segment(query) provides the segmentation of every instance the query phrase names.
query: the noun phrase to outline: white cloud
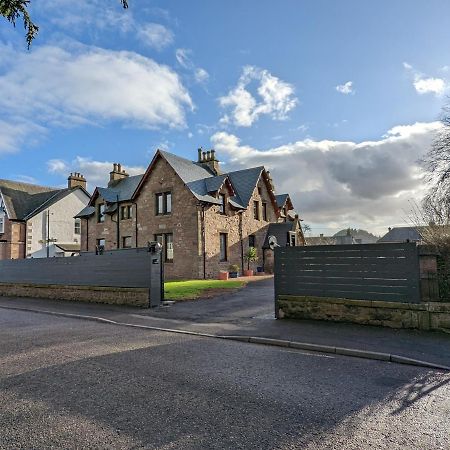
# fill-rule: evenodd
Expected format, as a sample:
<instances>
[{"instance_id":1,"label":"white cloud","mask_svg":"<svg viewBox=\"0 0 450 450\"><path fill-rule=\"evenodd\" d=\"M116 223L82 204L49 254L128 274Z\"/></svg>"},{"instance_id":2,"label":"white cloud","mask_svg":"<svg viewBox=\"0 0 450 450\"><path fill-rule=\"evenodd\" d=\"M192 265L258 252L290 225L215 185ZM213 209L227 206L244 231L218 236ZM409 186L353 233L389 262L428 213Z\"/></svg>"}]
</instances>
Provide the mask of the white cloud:
<instances>
[{"instance_id":1,"label":"white cloud","mask_svg":"<svg viewBox=\"0 0 450 450\"><path fill-rule=\"evenodd\" d=\"M134 52L105 50L95 47L79 46L68 49L51 46L36 47L31 53L21 52L13 52L11 48L0 45L0 53L5 52L10 54L11 58L0 59L0 92L0 108L8 113L36 123L69 126L80 124L100 124L112 121L125 125L143 128L174 127L185 127L185 110L193 108L192 100L177 74L170 68Z\"/></svg>"},{"instance_id":2,"label":"white cloud","mask_svg":"<svg viewBox=\"0 0 450 450\"><path fill-rule=\"evenodd\" d=\"M417 93L421 95L430 93L440 97L445 91L449 87L445 79L441 78L430 77L426 76L417 70L410 64L406 62L403 62L403 67L409 72L413 75L413 85Z\"/></svg>"},{"instance_id":3,"label":"white cloud","mask_svg":"<svg viewBox=\"0 0 450 450\"><path fill-rule=\"evenodd\" d=\"M341 229L350 226L360 227L381 233L389 226L403 224L410 208L409 199L419 199L423 192L420 169L417 161L428 149L435 132L441 125L436 122L393 127L380 140L363 142L315 140L307 139L263 150L242 144L237 136L222 131L214 134L211 139L213 145L219 155L228 157L230 168L236 169L261 165L265 165L272 173L278 193L289 192L293 198L295 204L305 222L331 228Z\"/></svg>"},{"instance_id":4,"label":"white cloud","mask_svg":"<svg viewBox=\"0 0 450 450\"><path fill-rule=\"evenodd\" d=\"M446 84L444 80L439 78L417 78L414 82L414 86L416 90L420 94L433 93L437 95L442 95L446 88Z\"/></svg>"},{"instance_id":5,"label":"white cloud","mask_svg":"<svg viewBox=\"0 0 450 450\"><path fill-rule=\"evenodd\" d=\"M198 83L204 83L209 80L209 75L207 71L205 69L201 68L196 68L194 74L195 78Z\"/></svg>"},{"instance_id":6,"label":"white cloud","mask_svg":"<svg viewBox=\"0 0 450 450\"><path fill-rule=\"evenodd\" d=\"M125 10L121 7L119 2L106 2L102 0L41 0L38 2L39 10L52 24L63 28L65 32L69 32L77 34L85 34L86 30L90 30L94 29L98 31L112 30L124 33L136 30L136 24L133 15L132 8ZM40 25L43 30L45 25Z\"/></svg>"},{"instance_id":7,"label":"white cloud","mask_svg":"<svg viewBox=\"0 0 450 450\"><path fill-rule=\"evenodd\" d=\"M12 124L12 120L8 121L2 120L0 117L0 153L8 153L17 151L22 144L28 139L28 144L33 144L38 136L40 136L45 133L44 128L29 122L25 122L21 120L16 120ZM34 137L30 141L30 134Z\"/></svg>"},{"instance_id":8,"label":"white cloud","mask_svg":"<svg viewBox=\"0 0 450 450\"><path fill-rule=\"evenodd\" d=\"M48 161L47 160L47 165L49 173L61 173L65 174L69 172L69 168L67 164L64 160L58 159L52 159Z\"/></svg>"},{"instance_id":9,"label":"white cloud","mask_svg":"<svg viewBox=\"0 0 450 450\"><path fill-rule=\"evenodd\" d=\"M201 84L206 83L209 79L209 73L203 68L197 67L191 59L192 51L189 49L180 48L176 50L175 55L178 64L189 71L192 72L196 81Z\"/></svg>"},{"instance_id":10,"label":"white cloud","mask_svg":"<svg viewBox=\"0 0 450 450\"><path fill-rule=\"evenodd\" d=\"M96 186L106 186L109 179L109 172L112 170L113 162L105 161L98 161L85 157L77 156L75 159L69 162L61 159L52 159L47 162L48 171L51 173L58 174L67 177L70 172L81 172L87 180L90 190ZM146 168L141 166L122 166L130 176L141 174L145 172Z\"/></svg>"},{"instance_id":11,"label":"white cloud","mask_svg":"<svg viewBox=\"0 0 450 450\"><path fill-rule=\"evenodd\" d=\"M294 94L294 87L290 84L277 78L267 71L253 66L245 66L236 87L231 90L227 95L219 98L219 102L221 106L230 111L222 117L220 123L225 124L231 122L238 126L248 127L258 120L261 115L267 115L276 120L283 120L287 118L289 112L297 105L298 101ZM260 98L257 100L248 88L252 81L256 82L257 86L257 92Z\"/></svg>"},{"instance_id":12,"label":"white cloud","mask_svg":"<svg viewBox=\"0 0 450 450\"><path fill-rule=\"evenodd\" d=\"M141 41L148 46L156 49L161 50L172 44L174 40L174 36L172 32L164 26L160 24L152 23L147 23L138 29L138 36Z\"/></svg>"},{"instance_id":13,"label":"white cloud","mask_svg":"<svg viewBox=\"0 0 450 450\"><path fill-rule=\"evenodd\" d=\"M335 87L336 91L346 95L350 94L354 94L353 83L352 81L349 81L341 85L338 85Z\"/></svg>"}]
</instances>

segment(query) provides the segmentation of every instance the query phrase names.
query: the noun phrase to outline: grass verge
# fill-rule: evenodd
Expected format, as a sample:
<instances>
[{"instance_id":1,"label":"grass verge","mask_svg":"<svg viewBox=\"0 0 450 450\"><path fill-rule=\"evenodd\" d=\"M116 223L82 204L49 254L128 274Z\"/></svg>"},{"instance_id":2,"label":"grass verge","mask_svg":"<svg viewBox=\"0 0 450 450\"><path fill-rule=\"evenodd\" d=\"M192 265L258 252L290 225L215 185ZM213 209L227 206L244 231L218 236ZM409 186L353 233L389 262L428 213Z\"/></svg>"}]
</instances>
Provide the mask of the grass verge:
<instances>
[{"instance_id":1,"label":"grass verge","mask_svg":"<svg viewBox=\"0 0 450 450\"><path fill-rule=\"evenodd\" d=\"M246 281L234 280L223 281L219 280L188 280L186 281L173 281L165 282L164 291L165 300L173 300L178 301L194 299L204 297L210 297L213 295L219 294L223 291L237 289L245 285Z\"/></svg>"}]
</instances>

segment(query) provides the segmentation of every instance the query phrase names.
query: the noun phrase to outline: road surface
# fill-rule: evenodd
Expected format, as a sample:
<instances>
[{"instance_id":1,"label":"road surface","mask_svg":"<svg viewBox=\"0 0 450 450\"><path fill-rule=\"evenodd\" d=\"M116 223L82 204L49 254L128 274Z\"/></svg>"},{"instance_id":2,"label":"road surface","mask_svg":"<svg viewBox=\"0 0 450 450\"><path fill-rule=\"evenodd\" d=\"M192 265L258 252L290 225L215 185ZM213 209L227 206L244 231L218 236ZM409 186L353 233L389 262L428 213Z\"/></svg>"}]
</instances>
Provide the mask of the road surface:
<instances>
[{"instance_id":1,"label":"road surface","mask_svg":"<svg viewBox=\"0 0 450 450\"><path fill-rule=\"evenodd\" d=\"M450 377L448 373L383 362L305 352L259 345L136 329L81 320L0 309L0 449L15 448L194 449L358 449L365 448L408 449L450 449Z\"/></svg>"}]
</instances>

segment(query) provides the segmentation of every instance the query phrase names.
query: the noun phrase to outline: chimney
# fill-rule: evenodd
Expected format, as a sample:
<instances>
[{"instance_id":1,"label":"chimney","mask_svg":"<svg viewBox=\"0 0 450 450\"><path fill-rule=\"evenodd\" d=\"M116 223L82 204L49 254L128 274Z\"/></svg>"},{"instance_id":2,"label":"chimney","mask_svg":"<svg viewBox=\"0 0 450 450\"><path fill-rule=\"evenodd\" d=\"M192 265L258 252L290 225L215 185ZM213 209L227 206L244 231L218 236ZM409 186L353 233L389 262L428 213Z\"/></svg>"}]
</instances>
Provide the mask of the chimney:
<instances>
[{"instance_id":1,"label":"chimney","mask_svg":"<svg viewBox=\"0 0 450 450\"><path fill-rule=\"evenodd\" d=\"M207 168L215 175L220 175L221 173L219 161L216 158L215 151L216 150L212 149L206 152L202 151L202 148L198 148L198 163Z\"/></svg>"},{"instance_id":2,"label":"chimney","mask_svg":"<svg viewBox=\"0 0 450 450\"><path fill-rule=\"evenodd\" d=\"M124 169L123 171L121 164L115 163L113 165L113 169L110 173L110 181L109 179L108 187L109 187L117 181L127 177L129 176Z\"/></svg>"},{"instance_id":3,"label":"chimney","mask_svg":"<svg viewBox=\"0 0 450 450\"><path fill-rule=\"evenodd\" d=\"M68 188L71 189L76 187L79 186L85 189L86 189L86 180L82 174L76 172L74 173L70 173L70 175L68 178Z\"/></svg>"}]
</instances>

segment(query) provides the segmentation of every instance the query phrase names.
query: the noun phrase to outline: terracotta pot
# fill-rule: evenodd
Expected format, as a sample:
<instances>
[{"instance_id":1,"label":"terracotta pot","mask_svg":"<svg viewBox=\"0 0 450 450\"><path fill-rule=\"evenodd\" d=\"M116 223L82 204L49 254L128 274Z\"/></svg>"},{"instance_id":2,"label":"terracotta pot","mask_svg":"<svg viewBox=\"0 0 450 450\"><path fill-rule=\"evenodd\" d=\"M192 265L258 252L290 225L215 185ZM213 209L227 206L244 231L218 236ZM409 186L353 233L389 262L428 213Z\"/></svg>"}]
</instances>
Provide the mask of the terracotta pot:
<instances>
[{"instance_id":1,"label":"terracotta pot","mask_svg":"<svg viewBox=\"0 0 450 450\"><path fill-rule=\"evenodd\" d=\"M249 277L253 276L254 275L254 271L252 270L244 270L244 276Z\"/></svg>"},{"instance_id":2,"label":"terracotta pot","mask_svg":"<svg viewBox=\"0 0 450 450\"><path fill-rule=\"evenodd\" d=\"M222 281L228 280L229 276L229 273L224 271L220 271L219 274L218 279L220 280L224 280Z\"/></svg>"}]
</instances>

